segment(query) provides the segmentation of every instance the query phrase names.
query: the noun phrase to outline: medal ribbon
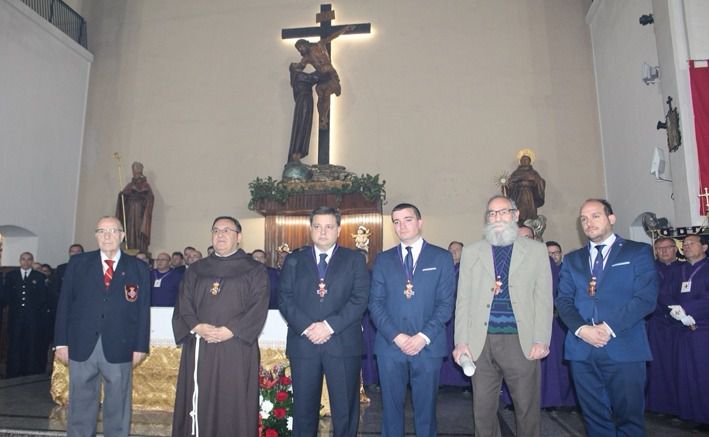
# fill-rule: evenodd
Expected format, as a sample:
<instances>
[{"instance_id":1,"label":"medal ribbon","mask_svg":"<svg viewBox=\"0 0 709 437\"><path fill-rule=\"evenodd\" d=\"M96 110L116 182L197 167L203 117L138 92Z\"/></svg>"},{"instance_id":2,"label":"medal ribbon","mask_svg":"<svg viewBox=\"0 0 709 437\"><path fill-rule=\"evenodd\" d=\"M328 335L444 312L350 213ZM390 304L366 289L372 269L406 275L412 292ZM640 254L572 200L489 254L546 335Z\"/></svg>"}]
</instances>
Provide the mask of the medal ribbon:
<instances>
[{"instance_id":1,"label":"medal ribbon","mask_svg":"<svg viewBox=\"0 0 709 437\"><path fill-rule=\"evenodd\" d=\"M411 267L407 266L401 247L401 244L397 246L397 250L399 255L399 259L402 269L405 274L407 281L413 282L413 278L418 262L418 258L414 263L413 258L413 247L409 246L411 249ZM424 240L421 250L422 253L425 246L428 243Z\"/></svg>"},{"instance_id":2,"label":"medal ribbon","mask_svg":"<svg viewBox=\"0 0 709 437\"><path fill-rule=\"evenodd\" d=\"M700 261L701 265L699 266L694 270L686 281L684 279L686 276L686 269L687 265L685 263L682 267L682 274L683 282L691 282L693 278L706 264L706 260L707 258L703 259L705 260Z\"/></svg>"},{"instance_id":3,"label":"medal ribbon","mask_svg":"<svg viewBox=\"0 0 709 437\"><path fill-rule=\"evenodd\" d=\"M336 244L330 257L330 262L325 262L323 267L320 263L316 254L315 248L316 247L312 246L312 251L314 261L315 260L318 277L323 282L326 276L326 275L335 253L339 246ZM322 252L322 254L326 254L326 252Z\"/></svg>"}]
</instances>

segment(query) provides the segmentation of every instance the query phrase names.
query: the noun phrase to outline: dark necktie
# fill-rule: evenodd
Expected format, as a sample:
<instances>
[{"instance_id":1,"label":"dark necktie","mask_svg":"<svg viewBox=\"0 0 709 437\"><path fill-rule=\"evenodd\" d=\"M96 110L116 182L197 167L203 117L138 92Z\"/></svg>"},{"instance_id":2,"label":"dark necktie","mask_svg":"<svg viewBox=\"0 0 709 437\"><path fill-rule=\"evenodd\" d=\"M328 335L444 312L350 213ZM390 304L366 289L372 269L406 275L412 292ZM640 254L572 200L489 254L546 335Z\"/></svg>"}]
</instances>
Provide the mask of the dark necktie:
<instances>
[{"instance_id":1,"label":"dark necktie","mask_svg":"<svg viewBox=\"0 0 709 437\"><path fill-rule=\"evenodd\" d=\"M324 279L326 274L327 268L327 261L326 263L327 254L322 252L319 256L320 259L318 265L318 272L320 276L320 279Z\"/></svg>"},{"instance_id":2,"label":"dark necktie","mask_svg":"<svg viewBox=\"0 0 709 437\"><path fill-rule=\"evenodd\" d=\"M592 277L599 278L603 270L603 266L604 262L602 251L605 246L603 243L599 245L595 246L597 253L593 266L592 271Z\"/></svg>"},{"instance_id":3,"label":"dark necktie","mask_svg":"<svg viewBox=\"0 0 709 437\"><path fill-rule=\"evenodd\" d=\"M26 281L28 276L28 272L24 271L26 272L23 272L23 281Z\"/></svg>"},{"instance_id":4,"label":"dark necktie","mask_svg":"<svg viewBox=\"0 0 709 437\"><path fill-rule=\"evenodd\" d=\"M106 289L108 289L110 285L113 276L114 270L113 268L114 260L113 260L108 259L104 261L107 265L108 266L104 274L104 282Z\"/></svg>"},{"instance_id":5,"label":"dark necktie","mask_svg":"<svg viewBox=\"0 0 709 437\"><path fill-rule=\"evenodd\" d=\"M407 245L406 249L407 253L405 257L405 264L407 272L408 280L409 278L410 280L413 275L413 269L414 271L413 262L412 247Z\"/></svg>"}]
</instances>

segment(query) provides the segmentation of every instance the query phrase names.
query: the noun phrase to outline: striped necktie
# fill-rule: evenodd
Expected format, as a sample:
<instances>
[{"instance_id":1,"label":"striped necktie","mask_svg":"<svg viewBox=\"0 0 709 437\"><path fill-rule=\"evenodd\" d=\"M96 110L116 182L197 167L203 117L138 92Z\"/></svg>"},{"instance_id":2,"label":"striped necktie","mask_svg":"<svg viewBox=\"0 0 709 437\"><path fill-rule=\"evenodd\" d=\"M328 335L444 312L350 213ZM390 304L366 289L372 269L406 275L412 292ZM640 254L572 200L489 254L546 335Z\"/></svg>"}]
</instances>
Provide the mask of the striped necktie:
<instances>
[{"instance_id":1,"label":"striped necktie","mask_svg":"<svg viewBox=\"0 0 709 437\"><path fill-rule=\"evenodd\" d=\"M108 259L104 261L107 265L108 266L104 274L104 282L106 289L108 289L110 285L113 276L114 270L113 268L114 260L113 260Z\"/></svg>"}]
</instances>

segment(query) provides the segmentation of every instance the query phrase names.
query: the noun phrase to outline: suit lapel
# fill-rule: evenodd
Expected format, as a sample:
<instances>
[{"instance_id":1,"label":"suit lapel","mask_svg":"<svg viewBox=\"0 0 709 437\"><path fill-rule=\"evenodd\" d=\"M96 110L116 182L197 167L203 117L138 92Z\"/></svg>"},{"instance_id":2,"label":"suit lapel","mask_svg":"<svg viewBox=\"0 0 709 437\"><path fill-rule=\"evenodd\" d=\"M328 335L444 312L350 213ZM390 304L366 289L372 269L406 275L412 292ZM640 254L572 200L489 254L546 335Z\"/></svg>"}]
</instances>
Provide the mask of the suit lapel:
<instances>
[{"instance_id":1,"label":"suit lapel","mask_svg":"<svg viewBox=\"0 0 709 437\"><path fill-rule=\"evenodd\" d=\"M528 248L525 242L521 242L522 238L518 237L514 244L512 251L508 276L511 276L516 269L523 264L523 261L528 251Z\"/></svg>"},{"instance_id":2,"label":"suit lapel","mask_svg":"<svg viewBox=\"0 0 709 437\"><path fill-rule=\"evenodd\" d=\"M601 276L598 281L599 285L603 282L611 268L618 258L620 254L623 250L624 244L624 240L620 237L616 235L616 239L612 247L610 253L607 260L605 261L605 265L602 271Z\"/></svg>"},{"instance_id":3,"label":"suit lapel","mask_svg":"<svg viewBox=\"0 0 709 437\"><path fill-rule=\"evenodd\" d=\"M415 266L414 277L414 285L416 282L416 277L420 277L420 273L424 267L425 269L429 262L430 252L427 248L428 244L424 241L422 248ZM403 267L400 266L401 270L403 274Z\"/></svg>"},{"instance_id":4,"label":"suit lapel","mask_svg":"<svg viewBox=\"0 0 709 437\"><path fill-rule=\"evenodd\" d=\"M493 256L492 247L486 240L484 244L480 246L480 251L478 255L481 261L482 266L487 270L494 280L495 276L495 272Z\"/></svg>"},{"instance_id":5,"label":"suit lapel","mask_svg":"<svg viewBox=\"0 0 709 437\"><path fill-rule=\"evenodd\" d=\"M103 279L104 274L102 264L100 251L96 251L94 257L90 260L89 265L90 277L92 278L92 282L95 284L98 289L105 290L105 287Z\"/></svg>"},{"instance_id":6,"label":"suit lapel","mask_svg":"<svg viewBox=\"0 0 709 437\"><path fill-rule=\"evenodd\" d=\"M343 261L342 259L343 257L341 253L338 253L340 248L337 247L330 258L327 269L326 274L326 282L329 288L330 283L330 279L337 277L336 273ZM312 256L311 258L314 264L314 259ZM317 272L317 265L314 266Z\"/></svg>"}]
</instances>

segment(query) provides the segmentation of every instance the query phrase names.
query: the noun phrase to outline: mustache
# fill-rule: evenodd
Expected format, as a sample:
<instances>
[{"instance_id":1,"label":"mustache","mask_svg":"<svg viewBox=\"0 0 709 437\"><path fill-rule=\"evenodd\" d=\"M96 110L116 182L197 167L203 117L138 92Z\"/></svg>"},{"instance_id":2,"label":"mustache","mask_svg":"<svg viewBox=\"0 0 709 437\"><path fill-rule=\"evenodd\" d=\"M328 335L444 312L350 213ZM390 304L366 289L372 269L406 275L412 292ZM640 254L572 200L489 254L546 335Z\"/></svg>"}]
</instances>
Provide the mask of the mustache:
<instances>
[{"instance_id":1,"label":"mustache","mask_svg":"<svg viewBox=\"0 0 709 437\"><path fill-rule=\"evenodd\" d=\"M518 236L518 232L519 228L516 222L500 222L496 223L487 223L485 226L483 236L492 246L507 246L514 243ZM501 225L501 230L496 228Z\"/></svg>"}]
</instances>

